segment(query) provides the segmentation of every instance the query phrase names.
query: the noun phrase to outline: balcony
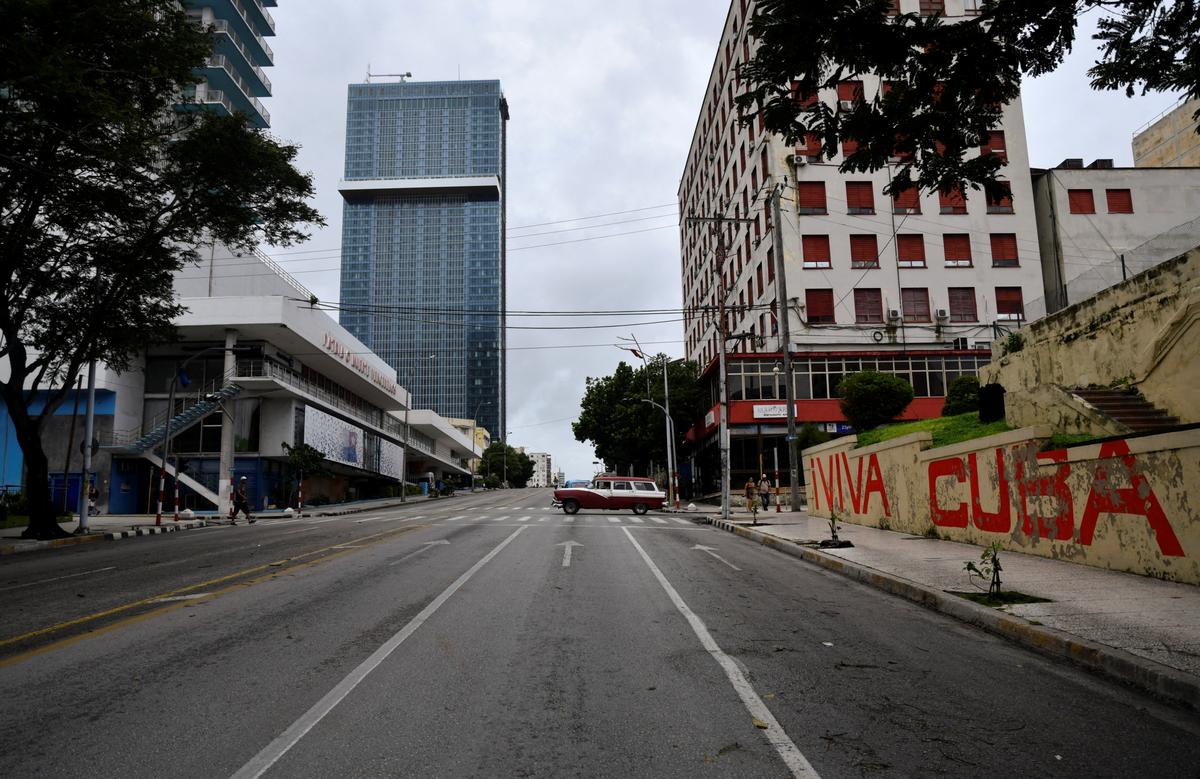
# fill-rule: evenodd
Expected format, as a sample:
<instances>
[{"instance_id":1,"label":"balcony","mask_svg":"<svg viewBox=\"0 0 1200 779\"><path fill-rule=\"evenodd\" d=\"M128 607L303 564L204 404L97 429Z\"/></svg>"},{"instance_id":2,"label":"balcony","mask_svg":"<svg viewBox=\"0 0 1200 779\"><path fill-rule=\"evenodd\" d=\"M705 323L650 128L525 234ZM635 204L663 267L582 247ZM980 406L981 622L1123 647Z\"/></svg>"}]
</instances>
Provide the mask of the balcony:
<instances>
[{"instance_id":1,"label":"balcony","mask_svg":"<svg viewBox=\"0 0 1200 779\"><path fill-rule=\"evenodd\" d=\"M253 94L260 97L271 96L272 83L264 70L255 63L256 59L253 51L247 47L232 25L228 21L215 19L208 28L219 35L216 49L219 54L222 49L232 49L240 52L250 70L259 83L255 85L252 81L251 86L257 88L253 90Z\"/></svg>"},{"instance_id":2,"label":"balcony","mask_svg":"<svg viewBox=\"0 0 1200 779\"><path fill-rule=\"evenodd\" d=\"M251 14L246 2L239 0L212 0L211 5L213 14L216 18L233 22L248 51L252 54L251 60L255 65L268 66L273 65L274 53L258 30L262 26ZM273 22L268 26L273 36L274 30Z\"/></svg>"},{"instance_id":3,"label":"balcony","mask_svg":"<svg viewBox=\"0 0 1200 779\"><path fill-rule=\"evenodd\" d=\"M219 87L236 86L239 91L240 103L244 103L242 112L251 116L257 126L264 128L270 126L270 114L260 100L253 96L251 86L235 67L233 62L224 55L214 54L207 59L207 68L209 80L217 83Z\"/></svg>"}]
</instances>

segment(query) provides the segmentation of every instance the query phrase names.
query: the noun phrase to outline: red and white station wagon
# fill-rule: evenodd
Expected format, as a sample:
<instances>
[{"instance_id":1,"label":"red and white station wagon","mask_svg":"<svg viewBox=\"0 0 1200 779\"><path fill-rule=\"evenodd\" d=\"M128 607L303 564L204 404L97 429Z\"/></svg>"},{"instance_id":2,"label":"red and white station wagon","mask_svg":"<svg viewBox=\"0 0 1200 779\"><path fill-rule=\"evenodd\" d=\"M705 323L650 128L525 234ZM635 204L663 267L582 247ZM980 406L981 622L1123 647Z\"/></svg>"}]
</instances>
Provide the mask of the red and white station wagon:
<instances>
[{"instance_id":1,"label":"red and white station wagon","mask_svg":"<svg viewBox=\"0 0 1200 779\"><path fill-rule=\"evenodd\" d=\"M575 514L581 509L631 510L636 514L644 514L649 510L661 510L666 497L653 480L641 477L629 477L614 475L602 475L596 477L588 487L554 490L554 506L560 506L566 514Z\"/></svg>"}]
</instances>

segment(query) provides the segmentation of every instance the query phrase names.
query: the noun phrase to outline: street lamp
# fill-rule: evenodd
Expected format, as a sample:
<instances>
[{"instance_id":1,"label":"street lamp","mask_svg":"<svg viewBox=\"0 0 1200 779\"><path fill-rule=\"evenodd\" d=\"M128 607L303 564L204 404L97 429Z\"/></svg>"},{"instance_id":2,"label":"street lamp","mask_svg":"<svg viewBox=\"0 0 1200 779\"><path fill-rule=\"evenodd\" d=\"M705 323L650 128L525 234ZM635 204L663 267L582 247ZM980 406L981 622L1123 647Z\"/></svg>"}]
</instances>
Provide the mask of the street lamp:
<instances>
[{"instance_id":1,"label":"street lamp","mask_svg":"<svg viewBox=\"0 0 1200 779\"><path fill-rule=\"evenodd\" d=\"M402 487L401 494L401 503L407 503L407 487L408 453L411 446L411 440L409 421L409 412L413 404L413 391L411 385L411 376L406 374L405 384L408 395L404 417L404 443L401 480ZM436 358L436 353L432 353L419 360L432 360ZM398 369L398 379L400 373Z\"/></svg>"},{"instance_id":2,"label":"street lamp","mask_svg":"<svg viewBox=\"0 0 1200 779\"><path fill-rule=\"evenodd\" d=\"M160 466L160 476L156 517L156 526L162 526L162 504L165 491L165 469L171 442L171 423L174 416L174 403L176 387L182 377L184 388L191 383L184 370L187 364L208 352L228 350L234 354L243 354L253 351L253 347L227 347L223 345L203 348L177 365L168 388L168 401L164 433L163 451ZM178 500L178 464L176 470L174 481L175 487L175 521L179 521Z\"/></svg>"},{"instance_id":3,"label":"street lamp","mask_svg":"<svg viewBox=\"0 0 1200 779\"><path fill-rule=\"evenodd\" d=\"M480 409L485 405L490 405L490 401L486 400L481 400L475 409L472 415L471 450L472 456L470 460L471 464L470 472L471 480L471 491L475 492L475 482L476 478L475 467L476 458L473 456L477 441L476 437L477 417Z\"/></svg>"},{"instance_id":4,"label":"street lamp","mask_svg":"<svg viewBox=\"0 0 1200 779\"><path fill-rule=\"evenodd\" d=\"M506 490L508 488L507 475L507 460L509 448L507 441L507 437L511 435L513 431L507 431L505 437L502 441L503 453L503 471L502 482Z\"/></svg>"}]
</instances>

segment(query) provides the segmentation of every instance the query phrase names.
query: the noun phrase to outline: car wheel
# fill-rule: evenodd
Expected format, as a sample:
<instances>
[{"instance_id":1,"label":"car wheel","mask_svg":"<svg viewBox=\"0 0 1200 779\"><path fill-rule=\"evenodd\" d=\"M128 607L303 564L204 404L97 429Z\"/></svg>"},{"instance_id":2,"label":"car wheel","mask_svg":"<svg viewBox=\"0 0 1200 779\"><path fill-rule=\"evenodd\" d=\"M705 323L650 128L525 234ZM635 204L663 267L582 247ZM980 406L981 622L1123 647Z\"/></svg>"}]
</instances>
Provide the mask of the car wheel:
<instances>
[{"instance_id":1,"label":"car wheel","mask_svg":"<svg viewBox=\"0 0 1200 779\"><path fill-rule=\"evenodd\" d=\"M642 515L648 512L647 505L644 503L635 503L632 508L634 513L638 515Z\"/></svg>"},{"instance_id":2,"label":"car wheel","mask_svg":"<svg viewBox=\"0 0 1200 779\"><path fill-rule=\"evenodd\" d=\"M580 508L578 501L572 499L568 499L563 502L562 507L565 514L572 515L577 513Z\"/></svg>"}]
</instances>

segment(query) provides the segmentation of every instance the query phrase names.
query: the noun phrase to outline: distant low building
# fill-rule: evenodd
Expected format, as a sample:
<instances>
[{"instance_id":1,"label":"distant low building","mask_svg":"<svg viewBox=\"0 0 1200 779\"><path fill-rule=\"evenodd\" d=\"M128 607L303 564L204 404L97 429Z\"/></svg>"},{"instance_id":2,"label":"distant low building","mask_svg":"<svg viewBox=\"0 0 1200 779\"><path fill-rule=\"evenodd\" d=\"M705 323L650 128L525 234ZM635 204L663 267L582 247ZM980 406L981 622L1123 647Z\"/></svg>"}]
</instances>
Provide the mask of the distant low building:
<instances>
[{"instance_id":1,"label":"distant low building","mask_svg":"<svg viewBox=\"0 0 1200 779\"><path fill-rule=\"evenodd\" d=\"M1135 167L1200 167L1200 136L1197 132L1198 126L1197 114L1200 110L1200 98L1178 103L1173 109L1159 116L1134 134L1132 145Z\"/></svg>"},{"instance_id":2,"label":"distant low building","mask_svg":"<svg viewBox=\"0 0 1200 779\"><path fill-rule=\"evenodd\" d=\"M527 486L532 487L550 487L553 481L552 474L551 454L538 452L531 452L527 455L533 460L534 466L533 474L529 481Z\"/></svg>"}]
</instances>

